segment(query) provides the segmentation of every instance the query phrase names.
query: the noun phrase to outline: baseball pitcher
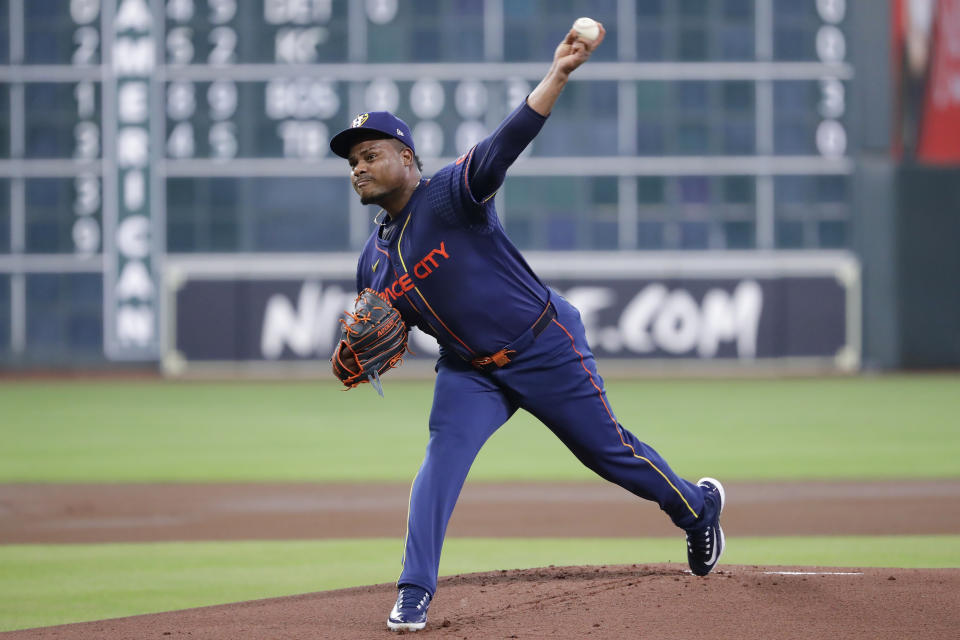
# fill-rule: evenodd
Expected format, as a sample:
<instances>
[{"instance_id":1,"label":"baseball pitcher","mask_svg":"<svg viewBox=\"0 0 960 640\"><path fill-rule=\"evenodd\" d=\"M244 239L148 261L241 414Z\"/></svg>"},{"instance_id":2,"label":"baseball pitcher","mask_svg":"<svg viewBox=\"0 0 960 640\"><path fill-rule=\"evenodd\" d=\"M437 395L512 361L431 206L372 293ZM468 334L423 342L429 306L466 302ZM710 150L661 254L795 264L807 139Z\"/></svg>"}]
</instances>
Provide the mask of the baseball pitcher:
<instances>
[{"instance_id":1,"label":"baseball pitcher","mask_svg":"<svg viewBox=\"0 0 960 640\"><path fill-rule=\"evenodd\" d=\"M541 130L570 76L604 40L604 28L596 23L593 40L572 28L557 47L551 67L540 83L488 137L430 178L423 177L409 126L390 112L363 112L329 142L333 152L349 161L351 183L363 203L381 206L376 228L360 254L357 271L358 308L349 323L362 337L347 331L333 358L335 374L349 386L378 379L403 352L395 327L397 313L405 327L416 326L436 338L440 345L426 454L411 490L402 572L398 580L398 597L386 624L393 630L420 630L426 625L428 607L436 592L440 555L447 524L471 465L486 440L520 408L541 420L588 468L643 499L654 501L686 535L689 565L693 574L706 575L715 567L725 544L719 520L725 499L721 483L708 477L694 483L677 476L664 459L620 424L608 400L577 309L541 281L508 238L494 208L493 196L503 182L508 168ZM364 353L365 345L387 344L388 352ZM379 329L379 318L392 318L390 325Z\"/></svg>"}]
</instances>

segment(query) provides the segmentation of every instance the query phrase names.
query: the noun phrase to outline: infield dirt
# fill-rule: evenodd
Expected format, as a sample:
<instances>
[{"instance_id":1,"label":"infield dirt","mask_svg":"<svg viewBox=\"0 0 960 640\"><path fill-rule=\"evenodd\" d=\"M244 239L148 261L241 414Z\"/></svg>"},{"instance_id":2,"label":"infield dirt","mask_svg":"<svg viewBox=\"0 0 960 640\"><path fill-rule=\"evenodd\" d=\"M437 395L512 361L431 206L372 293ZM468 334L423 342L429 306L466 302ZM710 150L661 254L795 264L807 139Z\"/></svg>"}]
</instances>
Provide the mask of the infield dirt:
<instances>
[{"instance_id":1,"label":"infield dirt","mask_svg":"<svg viewBox=\"0 0 960 640\"><path fill-rule=\"evenodd\" d=\"M692 576L680 564L589 567L559 567L443 577L426 630L416 637L484 639L491 638L570 639L575 638L738 639L781 638L825 639L956 638L960 623L960 570L798 568L723 566L705 579ZM0 485L0 544L175 540L296 539L402 535L408 487L389 485L273 485ZM729 502L723 521L728 537L764 535L884 535L960 533L960 480L919 482L727 484ZM330 639L391 638L384 621L395 594L394 585L382 585L0 634L4 638L89 638ZM654 505L640 503L617 487L593 484L467 485L450 525L449 536L676 536L681 546L683 539Z\"/></svg>"}]
</instances>

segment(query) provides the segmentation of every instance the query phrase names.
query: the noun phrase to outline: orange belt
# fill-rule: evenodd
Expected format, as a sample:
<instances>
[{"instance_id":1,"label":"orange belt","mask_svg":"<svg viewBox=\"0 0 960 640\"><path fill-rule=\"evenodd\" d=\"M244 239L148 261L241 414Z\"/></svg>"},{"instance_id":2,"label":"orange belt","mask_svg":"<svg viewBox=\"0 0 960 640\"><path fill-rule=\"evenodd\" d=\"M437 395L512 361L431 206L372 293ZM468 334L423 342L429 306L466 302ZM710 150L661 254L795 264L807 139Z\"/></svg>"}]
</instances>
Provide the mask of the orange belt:
<instances>
[{"instance_id":1,"label":"orange belt","mask_svg":"<svg viewBox=\"0 0 960 640\"><path fill-rule=\"evenodd\" d=\"M532 327L517 339L502 349L490 355L476 358L470 362L474 367L482 371L491 371L508 365L515 354L528 346L541 334L557 315L553 303L549 301L546 307Z\"/></svg>"}]
</instances>

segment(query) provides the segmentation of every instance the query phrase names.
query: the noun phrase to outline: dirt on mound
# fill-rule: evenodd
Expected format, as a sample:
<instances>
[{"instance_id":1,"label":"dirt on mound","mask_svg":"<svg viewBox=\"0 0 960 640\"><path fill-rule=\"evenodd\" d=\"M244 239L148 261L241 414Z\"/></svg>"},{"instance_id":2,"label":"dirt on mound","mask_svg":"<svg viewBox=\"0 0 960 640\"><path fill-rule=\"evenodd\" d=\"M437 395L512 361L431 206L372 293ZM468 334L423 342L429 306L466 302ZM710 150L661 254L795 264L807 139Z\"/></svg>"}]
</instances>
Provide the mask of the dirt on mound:
<instances>
[{"instance_id":1,"label":"dirt on mound","mask_svg":"<svg viewBox=\"0 0 960 640\"><path fill-rule=\"evenodd\" d=\"M591 567L556 567L455 576L441 579L427 627L415 637L476 639L517 638L562 640L589 638L656 638L662 640L803 638L807 640L874 640L911 638L954 639L960 624L960 570L847 569L727 566L704 578L695 577L676 564ZM142 640L146 638L202 638L211 640L314 639L361 640L395 637L384 624L396 590L392 584L358 588L0 634L6 640L29 639L85 640L95 638Z\"/></svg>"}]
</instances>

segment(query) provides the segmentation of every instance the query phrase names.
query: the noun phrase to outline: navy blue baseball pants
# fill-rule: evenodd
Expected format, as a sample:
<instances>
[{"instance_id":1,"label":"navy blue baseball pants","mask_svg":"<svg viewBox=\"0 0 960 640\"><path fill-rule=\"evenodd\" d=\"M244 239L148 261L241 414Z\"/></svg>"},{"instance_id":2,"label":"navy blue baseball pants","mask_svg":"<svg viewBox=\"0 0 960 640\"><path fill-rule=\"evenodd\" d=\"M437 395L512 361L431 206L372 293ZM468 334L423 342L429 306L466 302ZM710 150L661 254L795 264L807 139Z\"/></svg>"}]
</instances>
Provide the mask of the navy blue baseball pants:
<instances>
[{"instance_id":1,"label":"navy blue baseball pants","mask_svg":"<svg viewBox=\"0 0 960 640\"><path fill-rule=\"evenodd\" d=\"M439 358L426 455L411 490L402 573L397 584L414 584L435 593L442 545L449 520L470 467L483 444L519 408L525 409L545 424L590 470L640 497L657 502L677 526L687 529L695 524L703 506L702 489L676 475L658 453L620 425L606 397L577 309L556 293L551 294L558 315L537 338L505 367L485 374L449 351Z\"/></svg>"}]
</instances>

